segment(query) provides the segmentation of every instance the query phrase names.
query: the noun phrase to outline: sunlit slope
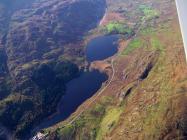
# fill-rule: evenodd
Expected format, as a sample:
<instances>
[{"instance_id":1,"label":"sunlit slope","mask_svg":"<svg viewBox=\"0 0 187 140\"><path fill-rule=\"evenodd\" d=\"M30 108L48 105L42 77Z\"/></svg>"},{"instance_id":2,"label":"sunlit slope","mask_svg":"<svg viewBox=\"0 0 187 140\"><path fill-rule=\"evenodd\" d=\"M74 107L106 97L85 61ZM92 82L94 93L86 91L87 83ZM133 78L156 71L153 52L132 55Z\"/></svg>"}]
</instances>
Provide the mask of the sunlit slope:
<instances>
[{"instance_id":1,"label":"sunlit slope","mask_svg":"<svg viewBox=\"0 0 187 140\"><path fill-rule=\"evenodd\" d=\"M105 18L102 22L101 28L115 22L126 25L127 24L133 28L136 34L136 35L128 40L123 38L120 42L121 47L117 58L115 57L114 67L116 71L114 79L106 90L104 94L87 109L85 109L93 99L90 99L86 102L66 121L62 122L55 126L44 131L49 137L49 139L80 140L84 139L87 140L155 140L166 140L177 139L186 140L187 131L187 114L186 110L187 104L187 69L185 59L185 55L178 20L175 1L171 0L142 0L132 1L128 0L124 2L123 0L107 0L108 8ZM84 113L70 125L66 126L70 120L76 117L83 109Z\"/></svg>"}]
</instances>

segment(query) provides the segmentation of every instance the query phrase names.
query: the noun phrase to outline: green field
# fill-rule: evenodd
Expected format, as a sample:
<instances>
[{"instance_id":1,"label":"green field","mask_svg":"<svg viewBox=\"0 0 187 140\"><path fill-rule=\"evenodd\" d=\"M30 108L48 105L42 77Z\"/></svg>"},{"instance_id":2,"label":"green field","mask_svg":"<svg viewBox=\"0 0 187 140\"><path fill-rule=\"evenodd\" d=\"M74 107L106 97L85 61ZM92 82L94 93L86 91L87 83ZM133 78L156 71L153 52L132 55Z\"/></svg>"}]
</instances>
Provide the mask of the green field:
<instances>
[{"instance_id":1,"label":"green field","mask_svg":"<svg viewBox=\"0 0 187 140\"><path fill-rule=\"evenodd\" d=\"M148 6L144 5L140 5L139 8L142 13L143 11L144 17L143 15L142 20L149 20L153 19L157 17L159 17L159 12L156 10Z\"/></svg>"},{"instance_id":2,"label":"green field","mask_svg":"<svg viewBox=\"0 0 187 140\"><path fill-rule=\"evenodd\" d=\"M131 41L127 47L127 49L126 47L122 53L122 55L127 55L132 52L136 49L142 47L143 45L143 44L142 40L138 39L133 39L135 40Z\"/></svg>"},{"instance_id":3,"label":"green field","mask_svg":"<svg viewBox=\"0 0 187 140\"><path fill-rule=\"evenodd\" d=\"M113 22L109 23L106 27L106 29L107 33L111 34L115 33L113 34L132 34L133 30L132 32L132 29L131 29L126 25L122 23Z\"/></svg>"}]
</instances>

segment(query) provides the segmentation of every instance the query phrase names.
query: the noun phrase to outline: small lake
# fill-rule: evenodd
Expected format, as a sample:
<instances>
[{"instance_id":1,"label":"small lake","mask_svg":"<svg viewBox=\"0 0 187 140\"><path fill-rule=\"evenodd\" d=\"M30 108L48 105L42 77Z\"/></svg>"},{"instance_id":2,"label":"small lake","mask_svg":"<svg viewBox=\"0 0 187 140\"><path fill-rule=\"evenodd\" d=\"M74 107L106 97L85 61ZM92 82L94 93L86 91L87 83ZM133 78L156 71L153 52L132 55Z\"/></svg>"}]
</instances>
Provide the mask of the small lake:
<instances>
[{"instance_id":1,"label":"small lake","mask_svg":"<svg viewBox=\"0 0 187 140\"><path fill-rule=\"evenodd\" d=\"M88 62L92 62L98 60L102 60L114 55L116 52L117 54L118 48L118 43L119 35L111 35L109 36L101 36L94 39L89 42L86 48L86 52L87 60Z\"/></svg>"},{"instance_id":2,"label":"small lake","mask_svg":"<svg viewBox=\"0 0 187 140\"><path fill-rule=\"evenodd\" d=\"M58 108L57 106L58 113L49 118L45 119L41 124L34 129L34 132L51 126L57 123L66 119L74 112L75 112L78 107L86 100L91 97L101 88L103 83L108 80L108 76L104 73L102 73L97 70L91 70L93 71L82 72L79 77L72 80L67 84L67 89L65 94L62 98L60 102ZM106 36L98 37L90 41L87 46L86 53L87 59L90 63L96 60L102 60L107 58L113 55L117 52L118 48L117 42L120 36L114 35L110 36Z\"/></svg>"}]
</instances>

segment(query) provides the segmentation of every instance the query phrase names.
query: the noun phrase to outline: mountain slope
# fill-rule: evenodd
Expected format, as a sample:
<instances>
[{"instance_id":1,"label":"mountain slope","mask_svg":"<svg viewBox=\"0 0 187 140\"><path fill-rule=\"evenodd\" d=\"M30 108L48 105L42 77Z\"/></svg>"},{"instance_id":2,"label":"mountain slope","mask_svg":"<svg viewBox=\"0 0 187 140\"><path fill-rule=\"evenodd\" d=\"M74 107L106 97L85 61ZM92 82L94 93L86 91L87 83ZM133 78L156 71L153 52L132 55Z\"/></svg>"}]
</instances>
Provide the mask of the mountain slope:
<instances>
[{"instance_id":1,"label":"mountain slope","mask_svg":"<svg viewBox=\"0 0 187 140\"><path fill-rule=\"evenodd\" d=\"M67 120L45 130L45 134L49 135L47 139L95 140L108 139L115 140L165 140L178 139L185 140L187 135L186 128L187 124L186 123L186 106L187 100L186 96L187 88L186 74L187 74L185 58L181 35L177 15L176 8L174 0L137 0L136 2L128 0L107 0L107 12L102 21L101 25L106 26L111 23L118 22L122 24L127 24L135 29L135 36L127 40L123 37L120 42L120 46L118 56L114 56L115 77L110 86L95 101L95 96L88 100ZM83 112L73 123L69 124L80 112ZM94 99L94 103L90 104ZM98 32L101 31L99 27Z\"/></svg>"},{"instance_id":2,"label":"mountain slope","mask_svg":"<svg viewBox=\"0 0 187 140\"><path fill-rule=\"evenodd\" d=\"M60 97L65 93L65 84L70 80L78 75L79 69L84 61L84 48L82 45L82 38L88 31L96 26L100 18L102 17L105 10L105 1L103 0L53 0L37 0L28 2L20 0L13 1L0 1L0 9L4 12L0 14L8 18L1 19L0 32L1 41L0 42L0 84L0 123L4 126L13 131L16 136L14 137L22 137L30 131L33 125L38 123L43 118L54 112Z\"/></svg>"}]
</instances>

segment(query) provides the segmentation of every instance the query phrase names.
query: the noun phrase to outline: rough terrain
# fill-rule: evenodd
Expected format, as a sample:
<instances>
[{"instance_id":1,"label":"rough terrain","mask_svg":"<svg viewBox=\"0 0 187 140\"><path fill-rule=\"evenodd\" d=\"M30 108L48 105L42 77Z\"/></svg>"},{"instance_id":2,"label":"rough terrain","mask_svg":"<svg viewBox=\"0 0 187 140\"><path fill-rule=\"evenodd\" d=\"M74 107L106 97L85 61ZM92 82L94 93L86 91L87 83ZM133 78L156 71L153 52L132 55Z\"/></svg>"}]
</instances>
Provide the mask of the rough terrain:
<instances>
[{"instance_id":1,"label":"rough terrain","mask_svg":"<svg viewBox=\"0 0 187 140\"><path fill-rule=\"evenodd\" d=\"M107 0L107 11L98 28L93 31L93 34L103 34L102 29L112 22L117 22L122 24L126 24L134 29L135 35L129 38L122 38L119 43L121 46L117 55L110 59L115 59L114 66L116 70L115 76L110 85L98 99L98 100L90 105L90 103L97 95L94 96L88 100L67 120L45 130L45 133L49 135L47 139L80 140L105 140L167 140L176 139L185 140L187 135L186 128L187 117L186 108L187 100L186 96L187 88L187 80L186 82L187 69L186 65L183 45L177 15L176 8L174 0L138 0L134 1L126 0ZM82 114L73 124L66 126L66 124L74 118L84 110ZM107 65L106 69L110 71L111 68ZM98 67L100 66L103 62L99 62Z\"/></svg>"},{"instance_id":2,"label":"rough terrain","mask_svg":"<svg viewBox=\"0 0 187 140\"><path fill-rule=\"evenodd\" d=\"M83 36L88 33L88 31L96 26L104 14L105 8L105 0L52 0L29 0L29 2L24 0L18 0L14 1L8 0L2 0L0 3L0 60L0 123L12 132L15 137L19 138L25 135L30 131L34 124L37 124L45 117L56 111L56 107L60 98L65 92L65 84L79 74L79 68L83 67L84 61L84 55Z\"/></svg>"}]
</instances>

